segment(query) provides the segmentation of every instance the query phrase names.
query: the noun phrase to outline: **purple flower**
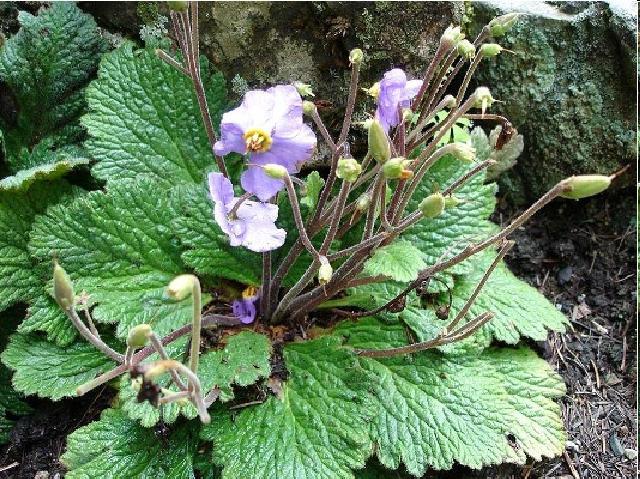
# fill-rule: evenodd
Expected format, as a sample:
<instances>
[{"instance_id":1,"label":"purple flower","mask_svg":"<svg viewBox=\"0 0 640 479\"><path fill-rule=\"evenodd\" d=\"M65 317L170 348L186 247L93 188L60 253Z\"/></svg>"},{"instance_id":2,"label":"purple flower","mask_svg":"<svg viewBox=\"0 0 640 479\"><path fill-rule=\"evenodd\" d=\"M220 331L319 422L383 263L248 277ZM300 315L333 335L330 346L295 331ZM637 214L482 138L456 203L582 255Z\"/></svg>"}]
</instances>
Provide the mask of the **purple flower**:
<instances>
[{"instance_id":1,"label":"purple flower","mask_svg":"<svg viewBox=\"0 0 640 479\"><path fill-rule=\"evenodd\" d=\"M214 204L214 217L216 222L225 234L229 236L231 246L243 246L253 251L260 252L270 251L283 245L286 235L285 230L276 227L275 223L278 213L278 205L255 202L247 200L242 203L230 219L229 214L238 200L235 196L231 182L220 173L212 172L209 176L209 184L210 194Z\"/></svg>"},{"instance_id":2,"label":"purple flower","mask_svg":"<svg viewBox=\"0 0 640 479\"><path fill-rule=\"evenodd\" d=\"M242 174L241 185L245 190L255 195L262 201L267 201L285 186L283 180L268 177L260 167L270 163L284 166L289 173L297 173L302 163L310 158L316 145L316 138L313 132L302 120L302 100L294 85L272 87L267 90L255 90L247 92L241 105L237 108L223 115L221 125L221 139L215 144L215 150L218 155L225 155L231 152L249 154L249 168Z\"/></svg>"},{"instance_id":3,"label":"purple flower","mask_svg":"<svg viewBox=\"0 0 640 479\"><path fill-rule=\"evenodd\" d=\"M397 68L386 72L379 85L379 94L377 100L377 104L376 117L379 121L387 133L390 128L399 124L400 120L398 109L409 107L411 99L415 97L420 89L422 84L422 80L413 80L407 81L406 75L403 70Z\"/></svg>"},{"instance_id":4,"label":"purple flower","mask_svg":"<svg viewBox=\"0 0 640 479\"><path fill-rule=\"evenodd\" d=\"M259 298L258 288L252 287L247 287L242 293L242 299L234 300L232 304L233 314L244 324L250 324L255 320L256 314L256 305Z\"/></svg>"}]
</instances>

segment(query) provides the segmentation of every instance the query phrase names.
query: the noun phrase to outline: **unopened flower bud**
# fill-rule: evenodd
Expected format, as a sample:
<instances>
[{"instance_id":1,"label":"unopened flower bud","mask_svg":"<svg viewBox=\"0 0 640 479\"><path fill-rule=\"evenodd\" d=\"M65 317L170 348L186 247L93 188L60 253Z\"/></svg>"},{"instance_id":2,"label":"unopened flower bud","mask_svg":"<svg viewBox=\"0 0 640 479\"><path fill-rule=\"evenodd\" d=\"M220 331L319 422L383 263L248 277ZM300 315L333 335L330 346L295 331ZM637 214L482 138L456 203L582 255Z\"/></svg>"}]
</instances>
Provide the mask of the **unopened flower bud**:
<instances>
[{"instance_id":1,"label":"unopened flower bud","mask_svg":"<svg viewBox=\"0 0 640 479\"><path fill-rule=\"evenodd\" d=\"M567 189L560 194L561 197L572 199L580 199L592 196L606 190L609 186L613 177L600 175L582 175L580 176L575 176L565 179L561 183L565 185Z\"/></svg>"},{"instance_id":2,"label":"unopened flower bud","mask_svg":"<svg viewBox=\"0 0 640 479\"><path fill-rule=\"evenodd\" d=\"M402 157L396 157L398 158L393 158L383 164L383 173L386 179L408 179L413 176L413 172L407 169L411 162Z\"/></svg>"},{"instance_id":3,"label":"unopened flower bud","mask_svg":"<svg viewBox=\"0 0 640 479\"><path fill-rule=\"evenodd\" d=\"M362 168L361 164L357 162L354 158L340 158L338 161L336 173L337 177L351 183L355 181L362 172Z\"/></svg>"},{"instance_id":4,"label":"unopened flower bud","mask_svg":"<svg viewBox=\"0 0 640 479\"><path fill-rule=\"evenodd\" d=\"M306 100L302 102L302 109L304 114L309 115L313 114L317 109L316 105L312 102Z\"/></svg>"},{"instance_id":5,"label":"unopened flower bud","mask_svg":"<svg viewBox=\"0 0 640 479\"><path fill-rule=\"evenodd\" d=\"M194 285L195 276L188 274L184 274L176 277L170 282L167 288L167 293L169 297L177 301L180 301L188 297L192 292Z\"/></svg>"},{"instance_id":6,"label":"unopened flower bud","mask_svg":"<svg viewBox=\"0 0 640 479\"><path fill-rule=\"evenodd\" d=\"M453 108L457 106L457 102L455 97L452 95L446 95L443 100L443 103L444 107L449 108Z\"/></svg>"},{"instance_id":7,"label":"unopened flower bud","mask_svg":"<svg viewBox=\"0 0 640 479\"><path fill-rule=\"evenodd\" d=\"M140 324L130 329L127 338L126 343L128 347L137 349L142 348L146 345L148 339L152 332L152 327L148 324Z\"/></svg>"},{"instance_id":8,"label":"unopened flower bud","mask_svg":"<svg viewBox=\"0 0 640 479\"><path fill-rule=\"evenodd\" d=\"M457 49L458 54L464 59L472 59L476 53L476 49L473 43L466 39L462 39L458 44Z\"/></svg>"},{"instance_id":9,"label":"unopened flower bud","mask_svg":"<svg viewBox=\"0 0 640 479\"><path fill-rule=\"evenodd\" d=\"M351 51L349 55L349 61L350 63L359 67L362 63L364 58L364 54L362 50L358 48L352 50Z\"/></svg>"},{"instance_id":10,"label":"unopened flower bud","mask_svg":"<svg viewBox=\"0 0 640 479\"><path fill-rule=\"evenodd\" d=\"M422 213L424 217L429 218L437 217L444 211L445 207L445 200L441 193L437 192L430 195L423 199L419 206Z\"/></svg>"},{"instance_id":11,"label":"unopened flower bud","mask_svg":"<svg viewBox=\"0 0 640 479\"><path fill-rule=\"evenodd\" d=\"M461 32L460 27L456 27L450 26L445 31L441 37L440 42L441 45L449 50L455 48L460 41L464 39L465 35Z\"/></svg>"},{"instance_id":12,"label":"unopened flower bud","mask_svg":"<svg viewBox=\"0 0 640 479\"><path fill-rule=\"evenodd\" d=\"M391 147L387 135L378 120L373 120L368 131L368 152L374 159L380 163L383 163L389 160L391 156Z\"/></svg>"},{"instance_id":13,"label":"unopened flower bud","mask_svg":"<svg viewBox=\"0 0 640 479\"><path fill-rule=\"evenodd\" d=\"M492 105L495 100L491 95L490 90L486 87L478 87L474 94L475 100L473 106L477 108L481 108L483 116L488 107Z\"/></svg>"},{"instance_id":14,"label":"unopened flower bud","mask_svg":"<svg viewBox=\"0 0 640 479\"><path fill-rule=\"evenodd\" d=\"M370 96L377 100L379 96L380 92L380 82L376 82L369 88L363 88L362 90L364 91Z\"/></svg>"},{"instance_id":15,"label":"unopened flower bud","mask_svg":"<svg viewBox=\"0 0 640 479\"><path fill-rule=\"evenodd\" d=\"M288 175L288 171L284 166L276 164L266 164L263 168L265 174L271 178L276 179L284 179Z\"/></svg>"},{"instance_id":16,"label":"unopened flower bud","mask_svg":"<svg viewBox=\"0 0 640 479\"><path fill-rule=\"evenodd\" d=\"M181 12L186 12L188 8L188 1L167 1L167 3L170 9L174 11Z\"/></svg>"},{"instance_id":17,"label":"unopened flower bud","mask_svg":"<svg viewBox=\"0 0 640 479\"><path fill-rule=\"evenodd\" d=\"M293 85L296 89L300 95L301 97L314 96L311 85L298 81L294 81Z\"/></svg>"},{"instance_id":18,"label":"unopened flower bud","mask_svg":"<svg viewBox=\"0 0 640 479\"><path fill-rule=\"evenodd\" d=\"M498 37L502 36L511 29L514 24L521 14L518 13L511 13L499 16L490 21L488 25L490 30L491 36Z\"/></svg>"},{"instance_id":19,"label":"unopened flower bud","mask_svg":"<svg viewBox=\"0 0 640 479\"><path fill-rule=\"evenodd\" d=\"M463 203L464 201L460 199L455 196L446 196L445 199L445 209L454 208Z\"/></svg>"},{"instance_id":20,"label":"unopened flower bud","mask_svg":"<svg viewBox=\"0 0 640 479\"><path fill-rule=\"evenodd\" d=\"M326 257L322 256L320 258L320 266L318 272L318 280L321 285L325 285L331 280L333 273L333 269L328 261Z\"/></svg>"},{"instance_id":21,"label":"unopened flower bud","mask_svg":"<svg viewBox=\"0 0 640 479\"><path fill-rule=\"evenodd\" d=\"M480 48L480 54L484 57L488 58L496 56L504 49L501 45L494 43L485 43Z\"/></svg>"},{"instance_id":22,"label":"unopened flower bud","mask_svg":"<svg viewBox=\"0 0 640 479\"><path fill-rule=\"evenodd\" d=\"M366 193L364 193L358 197L356 201L356 206L355 204L356 211L363 211L367 210L370 204L371 200L371 196Z\"/></svg>"},{"instance_id":23,"label":"unopened flower bud","mask_svg":"<svg viewBox=\"0 0 640 479\"><path fill-rule=\"evenodd\" d=\"M475 160L476 154L475 148L468 144L460 142L452 143L452 154L458 159L467 162L472 162Z\"/></svg>"},{"instance_id":24,"label":"unopened flower bud","mask_svg":"<svg viewBox=\"0 0 640 479\"><path fill-rule=\"evenodd\" d=\"M54 298L58 305L65 311L73 308L75 295L74 296L73 284L66 272L59 264L56 260L54 260L53 283L53 292Z\"/></svg>"}]
</instances>

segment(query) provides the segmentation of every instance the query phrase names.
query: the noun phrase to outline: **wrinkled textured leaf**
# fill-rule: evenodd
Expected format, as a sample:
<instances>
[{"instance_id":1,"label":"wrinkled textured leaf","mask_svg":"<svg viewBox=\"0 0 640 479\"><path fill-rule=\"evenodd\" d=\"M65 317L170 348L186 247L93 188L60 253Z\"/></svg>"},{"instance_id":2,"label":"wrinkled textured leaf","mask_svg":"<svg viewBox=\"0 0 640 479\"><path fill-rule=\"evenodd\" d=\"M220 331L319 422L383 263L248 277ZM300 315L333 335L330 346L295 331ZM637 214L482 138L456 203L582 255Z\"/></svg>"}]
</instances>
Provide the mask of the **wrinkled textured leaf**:
<instances>
[{"instance_id":1,"label":"wrinkled textured leaf","mask_svg":"<svg viewBox=\"0 0 640 479\"><path fill-rule=\"evenodd\" d=\"M27 245L30 230L35 217L44 212L48 206L71 197L73 189L69 185L63 182L51 182L43 181L26 192L0 192L0 311L17 302L28 302L42 294L43 286L40 275L42 271L29 256ZM53 256L50 255L43 260L49 262Z\"/></svg>"},{"instance_id":2,"label":"wrinkled textured leaf","mask_svg":"<svg viewBox=\"0 0 640 479\"><path fill-rule=\"evenodd\" d=\"M196 443L192 426L188 424L177 426L171 433L165 443L157 437L153 429L144 429L120 410L106 409L99 420L77 430L68 436L66 452L62 455L61 460L69 468L65 477L69 479L120 479L127 478L148 479L166 478L177 479L194 479L193 466L193 459Z\"/></svg>"},{"instance_id":3,"label":"wrinkled textured leaf","mask_svg":"<svg viewBox=\"0 0 640 479\"><path fill-rule=\"evenodd\" d=\"M132 326L148 322L160 336L192 320L190 298L177 303L166 297L164 290L172 278L186 271L180 259L181 251L171 223L176 214L172 208L174 196L153 181L123 182L105 192L92 192L67 205L57 205L35 221L31 237L30 249L35 256L44 261L56 253L61 264L71 276L77 292L86 290L96 304L92 314L97 322L117 323L116 335L124 337Z\"/></svg>"},{"instance_id":4,"label":"wrinkled textured leaf","mask_svg":"<svg viewBox=\"0 0 640 479\"><path fill-rule=\"evenodd\" d=\"M43 294L34 301L29 308L27 316L18 328L18 331L25 333L40 331L45 332L48 340L53 342L59 346L65 346L71 344L78 335L77 331L69 319L55 301L47 295Z\"/></svg>"},{"instance_id":5,"label":"wrinkled textured leaf","mask_svg":"<svg viewBox=\"0 0 640 479\"><path fill-rule=\"evenodd\" d=\"M514 276L504 264L499 264L492 274L467 315L465 320L470 320L487 310L493 312L496 316L477 333L479 338L472 337L460 343L445 346L442 350L451 351L474 342L482 346L488 345L493 339L510 344L517 344L523 336L538 341L546 340L549 330L563 332L569 320L559 311L541 294L537 290ZM439 320L435 315L433 308L414 309L403 315L402 319L414 330L420 340L430 339L458 313L474 290L476 285L491 262L493 255L485 254L476 260L472 274L461 278L452 293L453 301L448 321ZM449 304L448 294L442 294L436 304Z\"/></svg>"},{"instance_id":6,"label":"wrinkled textured leaf","mask_svg":"<svg viewBox=\"0 0 640 479\"><path fill-rule=\"evenodd\" d=\"M115 51L105 55L101 63L97 78L87 89L86 93L90 111L82 120L88 131L90 137L85 144L92 157L99 161L92 170L95 176L110 182L138 178L141 174L171 185L181 182L204 182L206 170L213 168L214 160L202 122L191 80L179 71L158 59L153 49L135 50L131 43L126 43ZM227 104L220 74L208 75L205 68L203 75L208 83L209 101L213 117L219 119L221 106Z\"/></svg>"},{"instance_id":7,"label":"wrinkled textured leaf","mask_svg":"<svg viewBox=\"0 0 640 479\"><path fill-rule=\"evenodd\" d=\"M34 334L15 333L11 336L8 346L2 354L2 360L14 373L12 383L15 389L26 394L35 394L41 397L46 397L56 400L66 397L76 396L76 388L115 366L114 362L84 340L80 340L63 348L45 340Z\"/></svg>"},{"instance_id":8,"label":"wrinkled textured leaf","mask_svg":"<svg viewBox=\"0 0 640 479\"><path fill-rule=\"evenodd\" d=\"M487 220L495 208L495 193L496 189L494 184L484 185L484 174L479 174L455 192L455 196L465 201L456 207L448 209L441 215L435 218L424 219L406 231L402 236L423 253L425 262L430 265L454 255L462 250L469 243L483 239L496 230L497 226ZM408 211L415 210L421 200L432 192L436 183L443 190L473 166L455 159L448 154L432 166L417 189L409 204ZM458 275L467 274L470 270L469 261L465 261L447 270L448 275ZM441 282L431 281L430 290L444 290Z\"/></svg>"},{"instance_id":9,"label":"wrinkled textured leaf","mask_svg":"<svg viewBox=\"0 0 640 479\"><path fill-rule=\"evenodd\" d=\"M4 178L0 182L0 191L23 191L27 189L34 183L41 180L54 180L63 176L75 167L89 164L89 160L84 158L77 158L73 159L65 159L37 166L19 171L16 175Z\"/></svg>"},{"instance_id":10,"label":"wrinkled textured leaf","mask_svg":"<svg viewBox=\"0 0 640 479\"><path fill-rule=\"evenodd\" d=\"M354 478L351 469L362 468L373 447L367 430L372 412L369 406L368 379L359 366L355 357L332 337L288 346L284 350L285 363L291 375L283 387L282 400L272 396L263 404L245 409L232 420L228 411L216 410L211 424L203 429L203 438L213 441L214 461L224 466L223 478L249 477L253 479L276 478L312 478L325 479Z\"/></svg>"},{"instance_id":11,"label":"wrinkled textured leaf","mask_svg":"<svg viewBox=\"0 0 640 479\"><path fill-rule=\"evenodd\" d=\"M14 390L11 384L11 375L8 369L4 366L0 366L0 444L8 442L10 433L14 425L14 421L7 418L5 414L10 413L13 415L25 415L33 411L26 403L21 400L21 394Z\"/></svg>"},{"instance_id":12,"label":"wrinkled textured leaf","mask_svg":"<svg viewBox=\"0 0 640 479\"><path fill-rule=\"evenodd\" d=\"M233 398L233 385L246 386L254 383L260 379L268 377L271 370L270 366L271 344L266 336L250 331L243 331L238 334L227 337L225 345L220 349L207 352L201 356L198 374L201 380L202 387L205 393L217 386L220 390L219 401L227 401ZM149 427L157 423L160 418L159 409L146 402L140 403L136 402L137 390L128 376L122 379L122 386L120 392L120 398L123 408L132 419L139 420L142 426ZM163 406L162 413L162 419L164 423L169 424L174 422L180 414L190 418L197 418L197 410L190 402L180 403L174 402ZM158 382L162 387L167 387L169 383L168 375ZM182 347L175 349L184 353L186 341L182 341ZM177 390L174 385L168 389ZM148 359L157 359L154 355ZM173 357L178 360L178 355Z\"/></svg>"},{"instance_id":13,"label":"wrinkled textured leaf","mask_svg":"<svg viewBox=\"0 0 640 479\"><path fill-rule=\"evenodd\" d=\"M0 51L0 81L8 85L12 95L9 99L13 104L13 108L0 118L0 128L4 134L4 145L8 163L14 172L42 164L40 156L28 154L46 135L46 148L52 150L57 146L81 139L82 131L76 120L86 107L82 89L95 71L101 54L106 50L106 42L99 36L94 19L79 10L73 2L56 2L49 8L41 10L36 17L22 10L18 16L21 26L20 31L8 40Z\"/></svg>"},{"instance_id":14,"label":"wrinkled textured leaf","mask_svg":"<svg viewBox=\"0 0 640 479\"><path fill-rule=\"evenodd\" d=\"M399 356L383 359L361 358L361 364L377 378L376 384L380 415L372 426L372 433L379 446L377 454L382 464L395 470L402 462L410 473L420 477L428 468L449 469L456 462L474 468L505 462L524 463L528 455L536 460L557 455L563 450L566 438L558 404L553 401L565 393L564 383L545 361L526 348L510 349L489 349L478 355L444 355L436 351L427 351L408 356ZM346 322L337 327L334 334L345 336L349 345L361 348L383 348L400 346L408 342L402 325L384 324L370 318L355 323Z\"/></svg>"},{"instance_id":15,"label":"wrinkled textured leaf","mask_svg":"<svg viewBox=\"0 0 640 479\"><path fill-rule=\"evenodd\" d=\"M389 245L378 249L370 259L364 264L363 276L376 276L381 275L386 276L395 281L402 282L409 282L415 280L419 272L427 266L423 257L423 253L409 242L404 240L397 240Z\"/></svg>"}]
</instances>

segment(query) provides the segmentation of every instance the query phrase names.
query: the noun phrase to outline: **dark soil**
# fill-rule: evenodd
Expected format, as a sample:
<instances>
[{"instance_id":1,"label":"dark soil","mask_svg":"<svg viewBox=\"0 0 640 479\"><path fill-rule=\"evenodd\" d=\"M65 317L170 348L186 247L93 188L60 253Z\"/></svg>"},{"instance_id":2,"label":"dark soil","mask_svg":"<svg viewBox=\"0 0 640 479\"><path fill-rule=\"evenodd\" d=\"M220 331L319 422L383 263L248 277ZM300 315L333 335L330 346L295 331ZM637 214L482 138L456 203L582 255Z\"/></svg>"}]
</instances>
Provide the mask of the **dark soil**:
<instances>
[{"instance_id":1,"label":"dark soil","mask_svg":"<svg viewBox=\"0 0 640 479\"><path fill-rule=\"evenodd\" d=\"M571 326L566 334L551 334L548 341L532 345L560 372L567 384L567 396L561 400L562 411L568 433L568 446L563 456L522 467L503 466L473 472L460 467L445 476L449 478L491 478L619 479L635 477L637 441L636 278L636 197L634 188L580 202L556 201L515 234L516 245L507 258L508 264L517 275L539 289L570 318ZM41 471L39 478L64 477L64 468L58 460L65 447L65 436L81 426L98 418L101 410L108 406L113 396L107 388L98 393L82 398L53 403L46 401L31 401L37 414L19 419L8 444L0 448L0 478L32 479ZM493 218L498 223L506 224L518 212L505 204Z\"/></svg>"}]
</instances>

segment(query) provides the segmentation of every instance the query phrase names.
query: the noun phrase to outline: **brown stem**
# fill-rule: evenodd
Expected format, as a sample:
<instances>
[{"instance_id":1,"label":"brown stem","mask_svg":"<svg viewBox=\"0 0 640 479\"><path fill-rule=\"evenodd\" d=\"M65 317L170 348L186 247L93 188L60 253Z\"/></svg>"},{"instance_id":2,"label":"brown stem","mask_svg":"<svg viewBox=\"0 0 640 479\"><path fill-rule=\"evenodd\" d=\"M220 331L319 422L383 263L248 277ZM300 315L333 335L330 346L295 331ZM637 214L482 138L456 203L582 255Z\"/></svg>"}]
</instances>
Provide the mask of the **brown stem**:
<instances>
[{"instance_id":1,"label":"brown stem","mask_svg":"<svg viewBox=\"0 0 640 479\"><path fill-rule=\"evenodd\" d=\"M496 160L489 159L475 165L475 166L460 177L453 183L442 192L442 196L447 196L453 193L471 178L490 166L496 164Z\"/></svg>"}]
</instances>

